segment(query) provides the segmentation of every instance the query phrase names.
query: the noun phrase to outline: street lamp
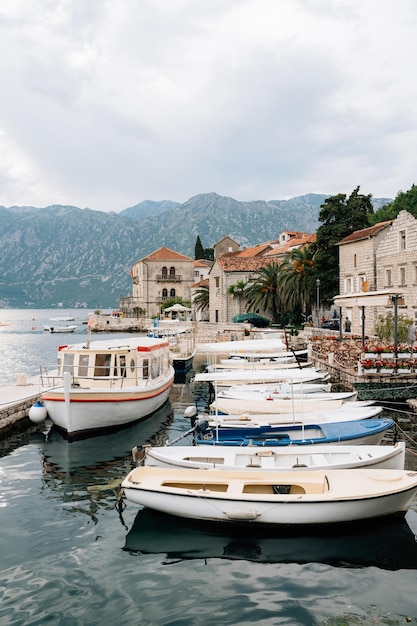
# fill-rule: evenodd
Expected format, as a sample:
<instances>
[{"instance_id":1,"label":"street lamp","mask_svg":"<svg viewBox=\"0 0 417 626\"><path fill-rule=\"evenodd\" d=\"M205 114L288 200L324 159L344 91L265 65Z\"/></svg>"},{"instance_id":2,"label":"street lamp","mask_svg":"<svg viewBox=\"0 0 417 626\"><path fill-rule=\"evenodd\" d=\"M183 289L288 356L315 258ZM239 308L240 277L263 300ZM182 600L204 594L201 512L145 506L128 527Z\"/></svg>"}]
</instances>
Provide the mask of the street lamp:
<instances>
[{"instance_id":1,"label":"street lamp","mask_svg":"<svg viewBox=\"0 0 417 626\"><path fill-rule=\"evenodd\" d=\"M320 301L320 279L318 278L316 279L317 299L317 326L319 329L320 325L319 315Z\"/></svg>"}]
</instances>

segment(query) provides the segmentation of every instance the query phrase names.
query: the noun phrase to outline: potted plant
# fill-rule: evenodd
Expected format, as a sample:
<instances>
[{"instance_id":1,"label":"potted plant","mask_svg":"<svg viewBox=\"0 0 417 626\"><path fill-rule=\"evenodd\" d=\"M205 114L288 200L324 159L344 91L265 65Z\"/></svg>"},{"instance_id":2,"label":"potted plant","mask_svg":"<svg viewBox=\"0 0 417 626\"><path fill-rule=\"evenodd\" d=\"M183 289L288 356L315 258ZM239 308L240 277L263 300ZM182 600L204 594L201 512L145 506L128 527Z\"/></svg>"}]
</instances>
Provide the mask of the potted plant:
<instances>
[{"instance_id":1,"label":"potted plant","mask_svg":"<svg viewBox=\"0 0 417 626\"><path fill-rule=\"evenodd\" d=\"M384 360L386 359L379 361L379 370L381 374L390 374L394 373L395 365L393 360Z\"/></svg>"},{"instance_id":2,"label":"potted plant","mask_svg":"<svg viewBox=\"0 0 417 626\"><path fill-rule=\"evenodd\" d=\"M378 369L377 370L376 362L375 360L371 358L371 359L360 360L360 366L366 375L367 374L377 373Z\"/></svg>"}]
</instances>

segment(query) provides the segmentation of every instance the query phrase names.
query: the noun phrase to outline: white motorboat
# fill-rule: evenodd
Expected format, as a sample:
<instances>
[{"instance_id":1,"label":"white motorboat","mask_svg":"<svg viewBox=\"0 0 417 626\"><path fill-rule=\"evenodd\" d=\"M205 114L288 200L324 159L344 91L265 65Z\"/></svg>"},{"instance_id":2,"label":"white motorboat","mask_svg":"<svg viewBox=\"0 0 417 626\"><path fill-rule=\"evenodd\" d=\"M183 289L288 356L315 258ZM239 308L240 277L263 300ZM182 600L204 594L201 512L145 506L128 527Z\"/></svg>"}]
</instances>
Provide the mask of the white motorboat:
<instances>
[{"instance_id":1,"label":"white motorboat","mask_svg":"<svg viewBox=\"0 0 417 626\"><path fill-rule=\"evenodd\" d=\"M222 399L226 398L240 400L261 400L265 401L286 400L292 399L297 400L314 400L317 402L327 401L331 400L344 402L357 400L357 391L340 392L324 391L318 390L314 392L303 393L302 387L289 386L289 389L282 391L278 389L267 391L260 389L248 389L248 385L242 390L237 386L232 388L224 389L218 392L217 398Z\"/></svg>"},{"instance_id":2,"label":"white motorboat","mask_svg":"<svg viewBox=\"0 0 417 626\"><path fill-rule=\"evenodd\" d=\"M180 469L140 466L132 470L121 484L124 496L129 502L176 516L198 520L216 521L226 523L242 523L302 526L346 523L356 521L383 517L396 514L404 516L410 507L417 492L417 472L403 470L371 469L308 470L300 472L282 470L260 471L254 470Z\"/></svg>"},{"instance_id":3,"label":"white motorboat","mask_svg":"<svg viewBox=\"0 0 417 626\"><path fill-rule=\"evenodd\" d=\"M73 333L76 329L77 331L77 325L75 324L65 324L61 323L55 324L44 325L43 329L47 332L50 333Z\"/></svg>"},{"instance_id":4,"label":"white motorboat","mask_svg":"<svg viewBox=\"0 0 417 626\"><path fill-rule=\"evenodd\" d=\"M266 384L279 383L284 382L288 383L301 382L319 382L321 383L330 381L330 376L328 372L321 372L314 368L278 368L274 369L267 369L257 370L253 369L241 370L243 369L236 370L210 371L197 373L194 378L195 382L206 382L211 383L218 389L235 385L259 383Z\"/></svg>"},{"instance_id":5,"label":"white motorboat","mask_svg":"<svg viewBox=\"0 0 417 626\"><path fill-rule=\"evenodd\" d=\"M138 421L157 411L168 399L174 378L174 370L169 361L169 342L156 338L139 337L135 338L96 341L86 344L75 344L58 347L58 366L56 371L50 372L43 367L41 379L43 387L41 400L52 422L71 438L99 433L106 429L115 428Z\"/></svg>"},{"instance_id":6,"label":"white motorboat","mask_svg":"<svg viewBox=\"0 0 417 626\"><path fill-rule=\"evenodd\" d=\"M361 401L347 402L335 399L323 400L316 399L315 396L308 398L291 398L258 400L233 398L226 398L218 396L210 405L211 411L221 414L233 414L237 415L242 414L248 415L271 414L287 414L294 413L307 415L311 412L325 412L342 410L349 411L353 411L358 408L373 407L373 401Z\"/></svg>"},{"instance_id":7,"label":"white motorboat","mask_svg":"<svg viewBox=\"0 0 417 626\"><path fill-rule=\"evenodd\" d=\"M322 445L305 446L301 448L288 447L284 449L279 449L271 447L255 448L248 447L242 448L231 446L174 446L155 446L146 445L132 448L132 460L139 465L172 468L205 469L215 468L224 470L243 469L269 470L273 469L280 470L333 469L361 468L367 467L375 469L404 469L406 447L405 442L398 442L393 445L344 446Z\"/></svg>"},{"instance_id":8,"label":"white motorboat","mask_svg":"<svg viewBox=\"0 0 417 626\"><path fill-rule=\"evenodd\" d=\"M356 406L356 403L350 403L341 407L333 409L332 408L319 410L303 412L249 413L251 412L230 414L215 412L214 403L210 406L212 413L208 414L201 414L199 417L208 421L211 427L218 426L224 428L257 428L263 426L275 426L292 424L309 425L318 425L332 423L347 422L371 419L375 418L381 414L383 407L375 405Z\"/></svg>"},{"instance_id":9,"label":"white motorboat","mask_svg":"<svg viewBox=\"0 0 417 626\"><path fill-rule=\"evenodd\" d=\"M301 395L321 393L330 393L332 386L331 382L303 382L302 380L298 382L281 382L265 384L261 383L254 383L235 385L223 388L218 394L223 393L227 397L235 397L235 393L248 392L253 393L257 392L267 396L272 395Z\"/></svg>"},{"instance_id":10,"label":"white motorboat","mask_svg":"<svg viewBox=\"0 0 417 626\"><path fill-rule=\"evenodd\" d=\"M231 358L229 359L220 359L218 363L210 365L207 368L209 372L236 370L264 370L277 369L279 370L307 368L313 367L311 361L305 361L297 363L296 359L288 360L266 359L255 360L235 359Z\"/></svg>"}]
</instances>

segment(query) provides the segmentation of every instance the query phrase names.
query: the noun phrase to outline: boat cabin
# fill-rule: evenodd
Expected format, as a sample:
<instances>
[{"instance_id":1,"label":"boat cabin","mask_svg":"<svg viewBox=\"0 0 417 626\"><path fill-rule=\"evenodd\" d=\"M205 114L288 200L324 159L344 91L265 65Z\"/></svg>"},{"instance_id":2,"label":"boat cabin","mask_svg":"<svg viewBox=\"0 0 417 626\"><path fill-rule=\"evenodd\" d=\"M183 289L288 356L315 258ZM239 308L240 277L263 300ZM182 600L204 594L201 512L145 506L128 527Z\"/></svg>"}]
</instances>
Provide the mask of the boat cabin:
<instances>
[{"instance_id":1,"label":"boat cabin","mask_svg":"<svg viewBox=\"0 0 417 626\"><path fill-rule=\"evenodd\" d=\"M58 376L62 376L66 371L71 374L73 386L85 387L98 386L108 387L109 383L113 386L134 386L141 385L146 386L148 382L167 375L169 370L169 342L160 342L153 345L137 345L121 344L117 346L111 344L106 348L105 344L101 348L87 349L82 346L59 346L58 351Z\"/></svg>"}]
</instances>

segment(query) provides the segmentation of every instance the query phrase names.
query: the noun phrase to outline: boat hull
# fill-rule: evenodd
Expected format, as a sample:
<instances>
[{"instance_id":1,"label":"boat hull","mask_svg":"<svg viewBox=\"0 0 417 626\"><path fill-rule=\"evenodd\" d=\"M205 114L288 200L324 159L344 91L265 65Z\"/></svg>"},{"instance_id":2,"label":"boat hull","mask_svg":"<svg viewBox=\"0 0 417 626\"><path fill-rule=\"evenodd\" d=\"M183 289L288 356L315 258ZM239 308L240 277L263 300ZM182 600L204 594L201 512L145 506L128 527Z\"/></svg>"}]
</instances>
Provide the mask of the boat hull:
<instances>
[{"instance_id":1,"label":"boat hull","mask_svg":"<svg viewBox=\"0 0 417 626\"><path fill-rule=\"evenodd\" d=\"M43 393L41 397L49 417L57 427L66 433L70 438L81 434L96 433L102 430L114 429L140 420L149 416L163 406L168 399L174 378L173 369L169 376L155 387L143 388L129 388L113 390L70 389L67 400L64 387L59 388Z\"/></svg>"},{"instance_id":2,"label":"boat hull","mask_svg":"<svg viewBox=\"0 0 417 626\"><path fill-rule=\"evenodd\" d=\"M287 447L284 451L271 448L253 449L247 447L242 449L231 446L214 446L208 449L203 446L165 446L159 447L145 446L143 450L134 449L132 452L134 460L140 461L142 455L143 464L149 466L171 468L206 469L220 469L224 470L241 469L250 469L267 471L273 469L303 471L309 469L340 469L369 467L375 469L404 469L405 461L405 442L399 442L394 445L360 446L340 446L324 445L306 446L300 450Z\"/></svg>"},{"instance_id":3,"label":"boat hull","mask_svg":"<svg viewBox=\"0 0 417 626\"><path fill-rule=\"evenodd\" d=\"M140 467L135 469L122 483L126 499L132 503L184 518L231 523L249 522L253 524L295 526L312 526L326 524L340 524L394 515L404 515L410 507L417 492L417 473L397 470L346 470L298 472L226 472L218 470L206 470L202 473L194 470L168 470L161 468ZM277 492L279 488L288 490Z\"/></svg>"},{"instance_id":4,"label":"boat hull","mask_svg":"<svg viewBox=\"0 0 417 626\"><path fill-rule=\"evenodd\" d=\"M355 445L375 445L381 442L387 430L394 425L393 420L386 418L379 419L369 419L347 422L283 426L251 428L221 428L213 427L195 438L196 444L213 445L256 446L270 447L296 445L302 446L316 444Z\"/></svg>"}]
</instances>

